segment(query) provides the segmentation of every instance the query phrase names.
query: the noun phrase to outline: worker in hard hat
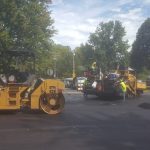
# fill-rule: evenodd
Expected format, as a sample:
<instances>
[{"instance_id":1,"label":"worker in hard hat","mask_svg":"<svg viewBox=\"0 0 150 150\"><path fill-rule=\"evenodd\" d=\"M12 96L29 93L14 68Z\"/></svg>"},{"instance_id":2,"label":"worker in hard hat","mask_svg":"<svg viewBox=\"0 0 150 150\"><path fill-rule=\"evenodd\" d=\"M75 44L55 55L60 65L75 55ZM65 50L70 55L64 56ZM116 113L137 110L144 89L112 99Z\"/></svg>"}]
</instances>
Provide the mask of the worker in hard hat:
<instances>
[{"instance_id":1,"label":"worker in hard hat","mask_svg":"<svg viewBox=\"0 0 150 150\"><path fill-rule=\"evenodd\" d=\"M98 73L97 63L95 62L93 62L91 68L93 77L94 75L95 77Z\"/></svg>"},{"instance_id":2,"label":"worker in hard hat","mask_svg":"<svg viewBox=\"0 0 150 150\"><path fill-rule=\"evenodd\" d=\"M96 68L97 67L96 62L93 62L91 67L94 71Z\"/></svg>"},{"instance_id":3,"label":"worker in hard hat","mask_svg":"<svg viewBox=\"0 0 150 150\"><path fill-rule=\"evenodd\" d=\"M119 83L120 83L120 87L123 94L123 101L125 101L127 88L125 82L121 79Z\"/></svg>"}]
</instances>

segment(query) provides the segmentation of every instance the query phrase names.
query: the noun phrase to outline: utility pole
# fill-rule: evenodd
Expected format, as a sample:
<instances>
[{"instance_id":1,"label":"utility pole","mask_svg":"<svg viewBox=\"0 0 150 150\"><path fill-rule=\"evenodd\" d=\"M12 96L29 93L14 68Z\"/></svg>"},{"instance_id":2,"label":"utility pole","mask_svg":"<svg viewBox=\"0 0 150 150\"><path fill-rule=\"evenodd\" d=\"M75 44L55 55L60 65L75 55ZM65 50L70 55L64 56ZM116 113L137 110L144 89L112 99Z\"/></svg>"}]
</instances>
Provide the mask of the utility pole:
<instances>
[{"instance_id":1,"label":"utility pole","mask_svg":"<svg viewBox=\"0 0 150 150\"><path fill-rule=\"evenodd\" d=\"M74 79L76 75L75 72L75 52L73 50L73 71L72 76Z\"/></svg>"},{"instance_id":2,"label":"utility pole","mask_svg":"<svg viewBox=\"0 0 150 150\"><path fill-rule=\"evenodd\" d=\"M56 61L57 61L56 57L54 57L54 78L56 78Z\"/></svg>"}]
</instances>

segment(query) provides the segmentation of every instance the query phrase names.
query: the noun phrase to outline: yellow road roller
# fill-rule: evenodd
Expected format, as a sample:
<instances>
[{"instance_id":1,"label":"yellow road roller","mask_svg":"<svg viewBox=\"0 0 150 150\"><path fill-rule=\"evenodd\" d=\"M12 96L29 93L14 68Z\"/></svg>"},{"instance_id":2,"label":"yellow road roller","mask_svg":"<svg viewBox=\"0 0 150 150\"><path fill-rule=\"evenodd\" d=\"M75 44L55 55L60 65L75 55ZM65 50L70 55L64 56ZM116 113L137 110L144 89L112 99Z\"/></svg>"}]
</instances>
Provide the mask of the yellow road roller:
<instances>
[{"instance_id":1,"label":"yellow road roller","mask_svg":"<svg viewBox=\"0 0 150 150\"><path fill-rule=\"evenodd\" d=\"M27 107L31 109L32 110L41 110L48 114L57 114L61 112L62 112L63 108L64 108L65 100L63 95L62 92L64 88L64 83L58 80L46 79L47 80L41 79L36 79L30 86L26 84L20 83L13 83L1 84L0 87L0 110L21 110L22 107Z\"/></svg>"},{"instance_id":2,"label":"yellow road roller","mask_svg":"<svg viewBox=\"0 0 150 150\"><path fill-rule=\"evenodd\" d=\"M28 108L32 110L41 110L48 114L56 114L61 113L64 107L65 101L62 91L63 91L65 87L64 83L59 80L53 79L47 79L37 78L35 74L35 55L30 51L14 50L10 50L12 51L7 51L3 54L1 54L1 58L5 57L10 59L12 65L16 64L18 64L14 66L13 70L7 69L8 73L4 69L8 67L6 64L2 66L7 66L7 67L3 67L3 72L5 72L4 74L0 74L0 111L13 111L22 110L22 108ZM30 65L22 67L21 65L29 64L30 61ZM29 71L29 68L33 68L34 71ZM28 70L27 72L25 69L22 68L27 68ZM21 68L23 70L21 70L17 68ZM33 67L31 66L33 63Z\"/></svg>"}]
</instances>

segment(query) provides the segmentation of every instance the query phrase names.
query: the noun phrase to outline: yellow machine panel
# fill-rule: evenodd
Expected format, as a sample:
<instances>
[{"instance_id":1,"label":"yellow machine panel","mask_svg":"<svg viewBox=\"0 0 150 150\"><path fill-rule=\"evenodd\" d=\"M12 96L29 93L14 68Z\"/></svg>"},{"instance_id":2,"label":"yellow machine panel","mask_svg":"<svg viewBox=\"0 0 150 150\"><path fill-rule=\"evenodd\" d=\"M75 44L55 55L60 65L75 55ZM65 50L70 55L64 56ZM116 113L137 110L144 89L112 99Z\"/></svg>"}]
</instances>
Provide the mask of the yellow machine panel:
<instances>
[{"instance_id":1,"label":"yellow machine panel","mask_svg":"<svg viewBox=\"0 0 150 150\"><path fill-rule=\"evenodd\" d=\"M14 84L7 84L9 85L1 86L0 89L0 110L8 110L6 109L12 110L16 110L20 109L20 93L26 89L27 88L26 86L22 86Z\"/></svg>"},{"instance_id":2,"label":"yellow machine panel","mask_svg":"<svg viewBox=\"0 0 150 150\"><path fill-rule=\"evenodd\" d=\"M146 82L138 81L137 82L137 89L146 90L147 89Z\"/></svg>"}]
</instances>

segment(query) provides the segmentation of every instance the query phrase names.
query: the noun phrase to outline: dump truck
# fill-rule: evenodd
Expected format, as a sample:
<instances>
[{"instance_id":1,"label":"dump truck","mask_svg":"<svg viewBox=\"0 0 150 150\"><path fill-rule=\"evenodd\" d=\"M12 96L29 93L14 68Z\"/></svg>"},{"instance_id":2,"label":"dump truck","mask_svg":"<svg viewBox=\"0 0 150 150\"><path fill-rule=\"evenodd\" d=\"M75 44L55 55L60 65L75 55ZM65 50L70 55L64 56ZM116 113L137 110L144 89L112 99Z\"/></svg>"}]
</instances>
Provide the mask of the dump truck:
<instances>
[{"instance_id":1,"label":"dump truck","mask_svg":"<svg viewBox=\"0 0 150 150\"><path fill-rule=\"evenodd\" d=\"M65 87L64 83L59 80L53 79L44 79L37 77L34 75L30 73L24 72L18 72L13 74L13 72L9 73L5 74L1 74L0 77L0 111L20 111L27 108L31 110L39 110L51 115L56 114L57 114L63 111L64 106L65 102L65 99L63 95L63 91ZM10 54L7 50L7 54L11 55L16 57L21 56L21 60L24 57L32 57L29 52L21 51L22 52L14 51L10 51Z\"/></svg>"}]
</instances>

